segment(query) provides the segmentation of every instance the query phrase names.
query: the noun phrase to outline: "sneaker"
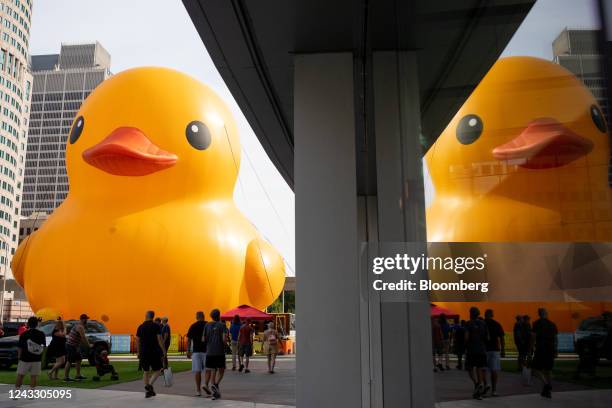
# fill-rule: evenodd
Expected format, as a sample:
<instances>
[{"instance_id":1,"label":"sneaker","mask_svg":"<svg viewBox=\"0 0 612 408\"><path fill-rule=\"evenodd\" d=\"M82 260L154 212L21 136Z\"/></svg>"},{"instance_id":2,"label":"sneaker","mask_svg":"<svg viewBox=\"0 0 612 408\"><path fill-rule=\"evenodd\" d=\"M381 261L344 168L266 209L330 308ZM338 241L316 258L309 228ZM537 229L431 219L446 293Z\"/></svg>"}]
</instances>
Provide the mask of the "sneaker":
<instances>
[{"instance_id":1,"label":"sneaker","mask_svg":"<svg viewBox=\"0 0 612 408\"><path fill-rule=\"evenodd\" d=\"M232 371L236 371L236 367L234 365L232 368Z\"/></svg>"},{"instance_id":2,"label":"sneaker","mask_svg":"<svg viewBox=\"0 0 612 408\"><path fill-rule=\"evenodd\" d=\"M241 372L243 371L244 367L244 365L242 364L240 364L238 371Z\"/></svg>"},{"instance_id":3,"label":"sneaker","mask_svg":"<svg viewBox=\"0 0 612 408\"><path fill-rule=\"evenodd\" d=\"M110 377L111 381L115 381L119 379L118 375L113 375Z\"/></svg>"},{"instance_id":4,"label":"sneaker","mask_svg":"<svg viewBox=\"0 0 612 408\"><path fill-rule=\"evenodd\" d=\"M434 373L437 373L438 371L438 370L435 366L433 369Z\"/></svg>"},{"instance_id":5,"label":"sneaker","mask_svg":"<svg viewBox=\"0 0 612 408\"><path fill-rule=\"evenodd\" d=\"M76 381L76 380L69 377L66 377L62 380L65 382L72 382Z\"/></svg>"},{"instance_id":6,"label":"sneaker","mask_svg":"<svg viewBox=\"0 0 612 408\"><path fill-rule=\"evenodd\" d=\"M211 387L212 393L212 399L215 400L220 398L221 396L219 389L219 387L217 384L213 384Z\"/></svg>"},{"instance_id":7,"label":"sneaker","mask_svg":"<svg viewBox=\"0 0 612 408\"><path fill-rule=\"evenodd\" d=\"M250 371L248 368L244 370L244 373L250 373Z\"/></svg>"},{"instance_id":8,"label":"sneaker","mask_svg":"<svg viewBox=\"0 0 612 408\"><path fill-rule=\"evenodd\" d=\"M549 385L544 385L542 389L541 396L545 398L552 398L552 394L551 393L552 387Z\"/></svg>"},{"instance_id":9,"label":"sneaker","mask_svg":"<svg viewBox=\"0 0 612 408\"><path fill-rule=\"evenodd\" d=\"M473 395L473 398L478 400L482 400L482 396L484 388L482 384L479 384L475 386L475 387Z\"/></svg>"},{"instance_id":10,"label":"sneaker","mask_svg":"<svg viewBox=\"0 0 612 408\"><path fill-rule=\"evenodd\" d=\"M491 388L489 385L485 385L483 390L482 392L482 396L486 396L489 392Z\"/></svg>"},{"instance_id":11,"label":"sneaker","mask_svg":"<svg viewBox=\"0 0 612 408\"><path fill-rule=\"evenodd\" d=\"M148 398L155 396L156 394L152 385L145 385L145 388L146 392L145 397Z\"/></svg>"},{"instance_id":12,"label":"sneaker","mask_svg":"<svg viewBox=\"0 0 612 408\"><path fill-rule=\"evenodd\" d=\"M87 379L87 377L80 375L76 377L75 376L75 380L79 381Z\"/></svg>"},{"instance_id":13,"label":"sneaker","mask_svg":"<svg viewBox=\"0 0 612 408\"><path fill-rule=\"evenodd\" d=\"M212 393L208 386L207 385L203 385L205 386L202 386L202 390L204 390L207 395L208 396L212 395Z\"/></svg>"},{"instance_id":14,"label":"sneaker","mask_svg":"<svg viewBox=\"0 0 612 408\"><path fill-rule=\"evenodd\" d=\"M438 364L437 367L440 371L444 371L444 368L442 364Z\"/></svg>"}]
</instances>

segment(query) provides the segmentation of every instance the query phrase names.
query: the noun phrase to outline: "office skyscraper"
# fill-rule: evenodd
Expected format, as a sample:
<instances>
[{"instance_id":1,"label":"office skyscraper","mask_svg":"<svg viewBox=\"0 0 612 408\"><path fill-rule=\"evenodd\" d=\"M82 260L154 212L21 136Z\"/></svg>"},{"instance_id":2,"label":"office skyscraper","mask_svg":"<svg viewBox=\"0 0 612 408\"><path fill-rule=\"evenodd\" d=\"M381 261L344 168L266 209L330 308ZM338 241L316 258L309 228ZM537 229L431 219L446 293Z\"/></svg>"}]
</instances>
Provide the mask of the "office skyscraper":
<instances>
[{"instance_id":1,"label":"office skyscraper","mask_svg":"<svg viewBox=\"0 0 612 408\"><path fill-rule=\"evenodd\" d=\"M65 146L72 123L82 102L94 88L110 75L110 55L98 42L85 44L62 44L60 54L32 56L33 89L32 94L32 110L28 138L28 147L26 159L22 214L27 217L36 212L51 213L66 197L68 190L68 182L65 166Z\"/></svg>"},{"instance_id":2,"label":"office skyscraper","mask_svg":"<svg viewBox=\"0 0 612 408\"><path fill-rule=\"evenodd\" d=\"M23 182L26 145L26 136L30 111L30 103L32 80L28 67L30 30L32 6L32 0L13 0L0 2L0 118L1 122L0 137L0 268L10 276L8 265L18 243L18 227L21 203L20 199Z\"/></svg>"},{"instance_id":3,"label":"office skyscraper","mask_svg":"<svg viewBox=\"0 0 612 408\"><path fill-rule=\"evenodd\" d=\"M600 105L609 124L610 122L610 110L606 93L606 81L602 72L602 57L599 45L599 31L591 29L569 29L565 28L557 37L553 42L553 51L554 61L570 71L579 78L592 93Z\"/></svg>"}]
</instances>

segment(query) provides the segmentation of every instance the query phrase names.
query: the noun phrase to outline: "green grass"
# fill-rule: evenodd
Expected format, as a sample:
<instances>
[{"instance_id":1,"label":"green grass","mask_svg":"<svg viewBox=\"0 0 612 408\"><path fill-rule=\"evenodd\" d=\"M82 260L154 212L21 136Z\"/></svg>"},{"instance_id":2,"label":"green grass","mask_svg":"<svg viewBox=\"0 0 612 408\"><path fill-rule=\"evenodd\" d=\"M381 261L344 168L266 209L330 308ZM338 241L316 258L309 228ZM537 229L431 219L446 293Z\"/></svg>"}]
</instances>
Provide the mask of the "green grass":
<instances>
[{"instance_id":1,"label":"green grass","mask_svg":"<svg viewBox=\"0 0 612 408\"><path fill-rule=\"evenodd\" d=\"M607 389L612 388L612 362L608 361L603 361L597 366L595 377L583 374L579 378L575 378L576 368L579 360L556 360L553 369L553 381L572 383L594 388ZM516 373L517 362L513 360L501 360L501 366L503 371L512 372Z\"/></svg>"},{"instance_id":2,"label":"green grass","mask_svg":"<svg viewBox=\"0 0 612 408\"><path fill-rule=\"evenodd\" d=\"M37 383L42 386L64 387L75 388L86 388L93 389L115 384L142 379L142 372L137 371L138 365L138 361L120 362L111 362L117 371L120 379L116 381L110 381L110 375L106 375L99 381L93 381L92 378L96 373L96 369L86 364L83 365L81 372L88 379L83 381L66 383L61 380L49 380L45 370L42 370ZM14 384L16 376L16 365L9 369L0 369L0 383ZM187 360L185 361L169 362L170 366L175 373L191 369L191 361ZM29 376L24 379L25 384L29 384ZM70 373L71 377L75 375L74 367ZM63 378L63 371L60 371L59 378Z\"/></svg>"}]
</instances>

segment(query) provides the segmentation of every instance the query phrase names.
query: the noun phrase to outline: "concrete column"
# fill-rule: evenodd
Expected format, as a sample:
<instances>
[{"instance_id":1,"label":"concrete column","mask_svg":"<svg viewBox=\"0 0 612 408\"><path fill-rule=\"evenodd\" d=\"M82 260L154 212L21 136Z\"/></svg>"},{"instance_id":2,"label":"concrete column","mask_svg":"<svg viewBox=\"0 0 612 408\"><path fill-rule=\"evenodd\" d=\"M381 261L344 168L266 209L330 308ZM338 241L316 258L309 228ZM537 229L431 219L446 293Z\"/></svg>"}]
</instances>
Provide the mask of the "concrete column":
<instances>
[{"instance_id":1,"label":"concrete column","mask_svg":"<svg viewBox=\"0 0 612 408\"><path fill-rule=\"evenodd\" d=\"M296 393L297 407L362 407L360 325L360 298L358 264L358 240L353 81L353 57L351 53L296 55L294 62L294 115L296 222L296 299L298 340Z\"/></svg>"},{"instance_id":2,"label":"concrete column","mask_svg":"<svg viewBox=\"0 0 612 408\"><path fill-rule=\"evenodd\" d=\"M412 52L375 52L373 58L373 76L378 212L378 242L421 242L424 251L426 240L426 226L420 142L420 109L416 54ZM398 407L411 408L434 407L431 347L431 333L429 317L429 304L425 296L421 302L384 302L380 304L383 402L385 407Z\"/></svg>"}]
</instances>

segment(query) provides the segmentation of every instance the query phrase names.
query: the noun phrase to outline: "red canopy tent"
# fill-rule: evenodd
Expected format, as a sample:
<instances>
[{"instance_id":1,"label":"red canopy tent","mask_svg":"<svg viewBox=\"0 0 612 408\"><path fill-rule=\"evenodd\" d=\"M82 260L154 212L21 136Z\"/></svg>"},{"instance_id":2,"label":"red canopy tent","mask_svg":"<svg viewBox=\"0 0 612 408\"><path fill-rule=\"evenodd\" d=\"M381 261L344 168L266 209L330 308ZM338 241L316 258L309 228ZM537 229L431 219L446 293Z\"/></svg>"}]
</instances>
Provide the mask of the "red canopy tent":
<instances>
[{"instance_id":1,"label":"red canopy tent","mask_svg":"<svg viewBox=\"0 0 612 408\"><path fill-rule=\"evenodd\" d=\"M456 313L451 310L438 306L432 303L431 305L430 303L430 316L434 317L443 314L445 315L447 319L449 319L457 321L459 320L459 314Z\"/></svg>"},{"instance_id":2,"label":"red canopy tent","mask_svg":"<svg viewBox=\"0 0 612 408\"><path fill-rule=\"evenodd\" d=\"M229 321L229 320L233 319L235 315L239 315L241 319L245 319L249 318L254 321L261 320L274 320L274 316L261 311L253 307L246 305L242 305L238 307L225 312L221 315L221 319Z\"/></svg>"}]
</instances>

